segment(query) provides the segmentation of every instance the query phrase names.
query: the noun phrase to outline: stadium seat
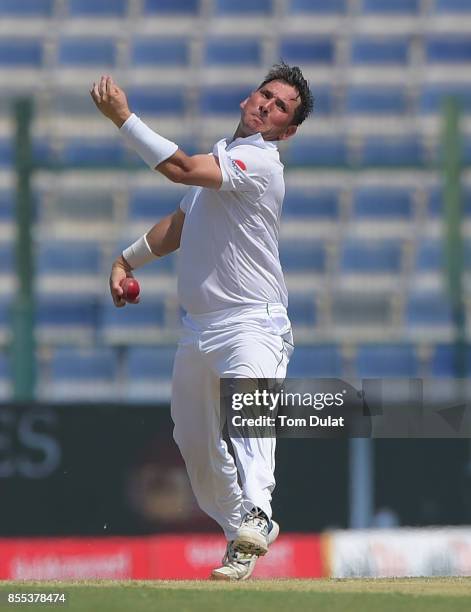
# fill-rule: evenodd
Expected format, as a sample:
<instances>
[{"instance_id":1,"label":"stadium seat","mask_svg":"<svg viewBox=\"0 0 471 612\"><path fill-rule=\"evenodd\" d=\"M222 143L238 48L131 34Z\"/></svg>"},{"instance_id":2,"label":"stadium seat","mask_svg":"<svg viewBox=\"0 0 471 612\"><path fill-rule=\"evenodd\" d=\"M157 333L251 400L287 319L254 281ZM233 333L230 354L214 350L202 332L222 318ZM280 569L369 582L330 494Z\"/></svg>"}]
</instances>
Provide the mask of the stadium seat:
<instances>
[{"instance_id":1,"label":"stadium seat","mask_svg":"<svg viewBox=\"0 0 471 612\"><path fill-rule=\"evenodd\" d=\"M421 88L419 103L419 111L425 114L442 112L444 103L447 97L451 97L457 99L461 109L467 113L471 112L471 86L468 84L444 83L436 84L426 84Z\"/></svg>"},{"instance_id":2,"label":"stadium seat","mask_svg":"<svg viewBox=\"0 0 471 612\"><path fill-rule=\"evenodd\" d=\"M439 344L434 349L430 365L430 375L437 377L456 377L457 367L456 358L457 360L456 350L453 345ZM471 374L471 351L468 347L465 352L465 371L468 376Z\"/></svg>"},{"instance_id":3,"label":"stadium seat","mask_svg":"<svg viewBox=\"0 0 471 612\"><path fill-rule=\"evenodd\" d=\"M445 216L445 210L443 190L441 186L430 188L427 195L428 202L427 203L427 212L430 217ZM471 217L471 187L463 186L461 193L461 200L462 214L467 217Z\"/></svg>"},{"instance_id":4,"label":"stadium seat","mask_svg":"<svg viewBox=\"0 0 471 612\"><path fill-rule=\"evenodd\" d=\"M250 14L255 16L260 15L269 15L273 13L273 0L239 0L235 2L232 0L215 0L214 10L216 15L225 15Z\"/></svg>"},{"instance_id":5,"label":"stadium seat","mask_svg":"<svg viewBox=\"0 0 471 612\"><path fill-rule=\"evenodd\" d=\"M188 40L176 37L159 37L158 39L146 37L147 38L136 38L132 41L130 55L132 65L137 67L148 66L173 67L184 67L188 65L190 60L189 45Z\"/></svg>"},{"instance_id":6,"label":"stadium seat","mask_svg":"<svg viewBox=\"0 0 471 612\"><path fill-rule=\"evenodd\" d=\"M95 242L80 242L76 243L56 241L42 241L39 245L38 252L36 258L36 266L38 274L58 274L71 275L86 274L91 275L96 274L100 271L101 263L101 251L99 245Z\"/></svg>"},{"instance_id":7,"label":"stadium seat","mask_svg":"<svg viewBox=\"0 0 471 612\"><path fill-rule=\"evenodd\" d=\"M340 264L342 272L353 273L400 273L402 258L401 247L400 242L368 240L359 241L348 240L342 244L340 255Z\"/></svg>"},{"instance_id":8,"label":"stadium seat","mask_svg":"<svg viewBox=\"0 0 471 612\"><path fill-rule=\"evenodd\" d=\"M183 115L185 112L185 94L183 89L167 88L162 87L158 89L154 88L130 88L128 92L128 98L130 106L136 113L163 115Z\"/></svg>"},{"instance_id":9,"label":"stadium seat","mask_svg":"<svg viewBox=\"0 0 471 612\"><path fill-rule=\"evenodd\" d=\"M311 92L313 96L314 100L313 112L315 117L319 115L329 115L335 113L336 102L334 94L330 85L317 85L313 84L311 88Z\"/></svg>"},{"instance_id":10,"label":"stadium seat","mask_svg":"<svg viewBox=\"0 0 471 612\"><path fill-rule=\"evenodd\" d=\"M370 218L374 218L378 220L382 218L388 219L409 219L412 215L412 195L411 191L405 188L395 188L383 186L379 187L361 187L353 191L353 216L359 219Z\"/></svg>"},{"instance_id":11,"label":"stadium seat","mask_svg":"<svg viewBox=\"0 0 471 612\"><path fill-rule=\"evenodd\" d=\"M469 63L471 60L471 37L457 34L447 35L438 34L429 36L425 43L425 52L428 63L460 63L465 62Z\"/></svg>"},{"instance_id":12,"label":"stadium seat","mask_svg":"<svg viewBox=\"0 0 471 612\"><path fill-rule=\"evenodd\" d=\"M312 14L316 16L326 14L338 14L345 13L347 9L347 0L288 0L288 12L295 15L300 14Z\"/></svg>"},{"instance_id":13,"label":"stadium seat","mask_svg":"<svg viewBox=\"0 0 471 612\"><path fill-rule=\"evenodd\" d=\"M427 272L434 271L438 272L442 270L445 262L445 257L443 240L426 239L420 241L417 246L416 257L416 270L420 272Z\"/></svg>"},{"instance_id":14,"label":"stadium seat","mask_svg":"<svg viewBox=\"0 0 471 612\"><path fill-rule=\"evenodd\" d=\"M342 376L343 371L341 354L338 346L334 345L323 345L319 346L300 346L296 347L290 360L288 367L288 377L293 378L311 378L315 377L319 378L336 377Z\"/></svg>"},{"instance_id":15,"label":"stadium seat","mask_svg":"<svg viewBox=\"0 0 471 612\"><path fill-rule=\"evenodd\" d=\"M360 164L366 166L404 167L413 166L422 166L425 161L425 153L420 136L413 134L403 136L393 136L371 135L364 138L362 151L360 160Z\"/></svg>"},{"instance_id":16,"label":"stadium seat","mask_svg":"<svg viewBox=\"0 0 471 612\"><path fill-rule=\"evenodd\" d=\"M4 223L8 224L12 222L14 218L15 200L15 196L13 191L1 189L0 192L0 224Z\"/></svg>"},{"instance_id":17,"label":"stadium seat","mask_svg":"<svg viewBox=\"0 0 471 612\"><path fill-rule=\"evenodd\" d=\"M393 114L402 115L406 113L408 109L408 103L406 91L398 86L392 87L384 87L376 85L375 87L367 86L368 87L354 86L348 89L346 96L346 112L351 114L370 115L378 115Z\"/></svg>"},{"instance_id":18,"label":"stadium seat","mask_svg":"<svg viewBox=\"0 0 471 612\"><path fill-rule=\"evenodd\" d=\"M114 67L116 63L116 49L114 41L108 38L78 38L64 38L59 41L58 50L58 63L64 66L89 67L103 66Z\"/></svg>"},{"instance_id":19,"label":"stadium seat","mask_svg":"<svg viewBox=\"0 0 471 612\"><path fill-rule=\"evenodd\" d=\"M40 40L28 39L14 39L5 37L0 40L0 67L7 68L11 67L16 69L19 68L37 68L41 67L43 60L43 54L42 43Z\"/></svg>"},{"instance_id":20,"label":"stadium seat","mask_svg":"<svg viewBox=\"0 0 471 612\"><path fill-rule=\"evenodd\" d=\"M14 161L14 155L13 144L11 139L5 140L7 139L0 139L0 167L8 167L13 165Z\"/></svg>"},{"instance_id":21,"label":"stadium seat","mask_svg":"<svg viewBox=\"0 0 471 612\"><path fill-rule=\"evenodd\" d=\"M301 217L311 218L315 221L322 220L338 220L340 207L339 201L340 193L335 189L303 189L287 188L283 204L283 213L284 217L290 217L294 218Z\"/></svg>"},{"instance_id":22,"label":"stadium seat","mask_svg":"<svg viewBox=\"0 0 471 612\"><path fill-rule=\"evenodd\" d=\"M407 300L405 316L408 327L414 327L447 326L452 324L452 314L450 301L446 296L437 292L426 291L422 292L415 292L409 295Z\"/></svg>"},{"instance_id":23,"label":"stadium seat","mask_svg":"<svg viewBox=\"0 0 471 612\"><path fill-rule=\"evenodd\" d=\"M7 243L0 243L0 274L13 274L15 270L15 246L13 242L9 242Z\"/></svg>"},{"instance_id":24,"label":"stadium seat","mask_svg":"<svg viewBox=\"0 0 471 612\"><path fill-rule=\"evenodd\" d=\"M171 190L161 187L159 188L138 188L130 192L128 211L128 220L132 222L135 221L141 221L149 223L149 227L158 220L176 211L184 194L182 190Z\"/></svg>"},{"instance_id":25,"label":"stadium seat","mask_svg":"<svg viewBox=\"0 0 471 612\"><path fill-rule=\"evenodd\" d=\"M420 10L420 0L362 0L361 8L365 14L375 13L382 14L403 14L410 15L417 14Z\"/></svg>"},{"instance_id":26,"label":"stadium seat","mask_svg":"<svg viewBox=\"0 0 471 612\"><path fill-rule=\"evenodd\" d=\"M390 326L392 318L392 303L390 294L369 294L358 290L340 293L336 292L332 296L331 314L334 325L339 326L347 326L356 328L359 326L367 327L378 326Z\"/></svg>"},{"instance_id":27,"label":"stadium seat","mask_svg":"<svg viewBox=\"0 0 471 612\"><path fill-rule=\"evenodd\" d=\"M290 142L288 149L284 155L283 160L286 165L294 167L339 166L344 166L348 164L348 150L345 136L318 136L310 138L300 136Z\"/></svg>"},{"instance_id":28,"label":"stadium seat","mask_svg":"<svg viewBox=\"0 0 471 612\"><path fill-rule=\"evenodd\" d=\"M289 297L288 312L290 320L294 326L314 326L316 322L316 307L313 295L307 294L302 294L290 293Z\"/></svg>"},{"instance_id":29,"label":"stadium seat","mask_svg":"<svg viewBox=\"0 0 471 612\"><path fill-rule=\"evenodd\" d=\"M199 108L201 113L205 115L232 114L240 114L240 102L244 100L250 93L250 87L226 88L216 87L200 88L199 101Z\"/></svg>"},{"instance_id":30,"label":"stadium seat","mask_svg":"<svg viewBox=\"0 0 471 612\"><path fill-rule=\"evenodd\" d=\"M306 241L299 240L297 241L283 241L280 245L280 259L284 272L314 272L321 273L325 271L326 265L326 253L325 246L321 243L317 243L310 240Z\"/></svg>"},{"instance_id":31,"label":"stadium seat","mask_svg":"<svg viewBox=\"0 0 471 612\"><path fill-rule=\"evenodd\" d=\"M111 17L123 17L126 15L128 0L114 0L111 2L108 0L68 0L67 4L69 15L74 17L79 16L85 16L96 17L100 16Z\"/></svg>"},{"instance_id":32,"label":"stadium seat","mask_svg":"<svg viewBox=\"0 0 471 612\"><path fill-rule=\"evenodd\" d=\"M262 56L261 44L259 39L246 39L238 37L237 39L222 38L220 39L210 39L206 41L204 51L204 60L207 66L229 66L233 65L256 66L260 65Z\"/></svg>"},{"instance_id":33,"label":"stadium seat","mask_svg":"<svg viewBox=\"0 0 471 612\"><path fill-rule=\"evenodd\" d=\"M435 0L434 6L437 13L445 13L462 14L471 13L471 5L469 0Z\"/></svg>"},{"instance_id":34,"label":"stadium seat","mask_svg":"<svg viewBox=\"0 0 471 612\"><path fill-rule=\"evenodd\" d=\"M65 166L70 166L84 168L111 167L123 166L127 161L131 162L133 154L124 148L122 141L108 138L104 139L87 137L89 138L71 138L65 142L60 159Z\"/></svg>"},{"instance_id":35,"label":"stadium seat","mask_svg":"<svg viewBox=\"0 0 471 612\"><path fill-rule=\"evenodd\" d=\"M52 15L54 4L54 0L0 0L0 17L49 17Z\"/></svg>"},{"instance_id":36,"label":"stadium seat","mask_svg":"<svg viewBox=\"0 0 471 612\"><path fill-rule=\"evenodd\" d=\"M278 56L282 57L287 63L296 64L332 64L335 59L335 51L333 39L328 38L307 38L298 36L295 38L284 38L280 40Z\"/></svg>"},{"instance_id":37,"label":"stadium seat","mask_svg":"<svg viewBox=\"0 0 471 612\"><path fill-rule=\"evenodd\" d=\"M170 389L176 346L169 347L129 348L127 359L127 391L129 399L136 401L150 401L154 403L164 400L167 401L170 399Z\"/></svg>"},{"instance_id":38,"label":"stadium seat","mask_svg":"<svg viewBox=\"0 0 471 612\"><path fill-rule=\"evenodd\" d=\"M194 15L198 13L200 4L200 0L145 0L143 8L144 14L146 16L156 14L159 16L176 14L177 15L183 14Z\"/></svg>"},{"instance_id":39,"label":"stadium seat","mask_svg":"<svg viewBox=\"0 0 471 612\"><path fill-rule=\"evenodd\" d=\"M418 362L416 352L414 346L409 344L396 345L392 344L386 344L384 345L363 345L358 347L355 357L354 364L356 375L361 378L415 377L418 375Z\"/></svg>"},{"instance_id":40,"label":"stadium seat","mask_svg":"<svg viewBox=\"0 0 471 612\"><path fill-rule=\"evenodd\" d=\"M165 304L160 300L152 300L148 297L140 301L139 305L127 305L123 308L116 308L110 300L106 300L102 307L101 328L103 339L109 344L130 345L143 343L156 342L156 337L155 332L164 327L165 319Z\"/></svg>"},{"instance_id":41,"label":"stadium seat","mask_svg":"<svg viewBox=\"0 0 471 612\"><path fill-rule=\"evenodd\" d=\"M37 298L36 303L35 323L40 342L63 344L78 343L88 343L94 338L97 327L97 304L89 299L78 300L73 296L53 296L45 295Z\"/></svg>"},{"instance_id":42,"label":"stadium seat","mask_svg":"<svg viewBox=\"0 0 471 612\"><path fill-rule=\"evenodd\" d=\"M384 64L391 65L395 64L399 65L403 65L407 64L408 60L410 40L402 37L369 37L365 38L357 38L352 41L351 50L351 63L365 65L379 65Z\"/></svg>"}]
</instances>

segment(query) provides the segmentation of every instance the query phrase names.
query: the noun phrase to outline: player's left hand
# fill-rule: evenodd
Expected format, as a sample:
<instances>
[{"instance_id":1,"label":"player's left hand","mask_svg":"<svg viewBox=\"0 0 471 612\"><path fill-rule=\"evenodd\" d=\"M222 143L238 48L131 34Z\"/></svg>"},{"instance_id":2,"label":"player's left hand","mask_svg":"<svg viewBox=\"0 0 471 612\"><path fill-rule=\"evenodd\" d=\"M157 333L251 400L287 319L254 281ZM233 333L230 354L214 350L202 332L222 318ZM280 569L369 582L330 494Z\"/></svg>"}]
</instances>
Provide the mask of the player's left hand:
<instances>
[{"instance_id":1,"label":"player's left hand","mask_svg":"<svg viewBox=\"0 0 471 612\"><path fill-rule=\"evenodd\" d=\"M99 83L93 83L90 94L95 104L102 114L113 121L119 129L131 114L125 92L115 83L110 75L103 75L100 79Z\"/></svg>"}]
</instances>

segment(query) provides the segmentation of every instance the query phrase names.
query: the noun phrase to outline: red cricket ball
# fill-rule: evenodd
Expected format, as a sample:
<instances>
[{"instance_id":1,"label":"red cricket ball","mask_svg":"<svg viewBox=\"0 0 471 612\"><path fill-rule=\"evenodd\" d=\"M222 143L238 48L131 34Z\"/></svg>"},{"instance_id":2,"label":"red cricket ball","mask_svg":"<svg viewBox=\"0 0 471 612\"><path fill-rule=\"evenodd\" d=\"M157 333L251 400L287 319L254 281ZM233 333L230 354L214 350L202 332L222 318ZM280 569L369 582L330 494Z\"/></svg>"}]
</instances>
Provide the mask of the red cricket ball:
<instances>
[{"instance_id":1,"label":"red cricket ball","mask_svg":"<svg viewBox=\"0 0 471 612\"><path fill-rule=\"evenodd\" d=\"M125 301L130 302L134 302L139 295L140 291L139 283L136 279L132 278L126 278L121 281L120 285L123 289L123 293L122 297Z\"/></svg>"}]
</instances>

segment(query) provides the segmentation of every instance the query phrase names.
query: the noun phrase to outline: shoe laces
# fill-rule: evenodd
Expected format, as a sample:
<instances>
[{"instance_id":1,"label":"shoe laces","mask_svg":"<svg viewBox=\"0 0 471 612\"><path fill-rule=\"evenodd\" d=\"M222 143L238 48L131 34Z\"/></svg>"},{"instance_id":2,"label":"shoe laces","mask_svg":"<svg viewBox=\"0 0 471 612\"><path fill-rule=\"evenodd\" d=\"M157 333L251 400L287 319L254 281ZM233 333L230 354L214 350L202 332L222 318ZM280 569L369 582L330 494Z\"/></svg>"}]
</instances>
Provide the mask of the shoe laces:
<instances>
[{"instance_id":1,"label":"shoe laces","mask_svg":"<svg viewBox=\"0 0 471 612\"><path fill-rule=\"evenodd\" d=\"M264 530L269 531L269 522L265 514L260 508L254 508L246 514L243 520L244 524L250 525L260 530Z\"/></svg>"},{"instance_id":2,"label":"shoe laces","mask_svg":"<svg viewBox=\"0 0 471 612\"><path fill-rule=\"evenodd\" d=\"M232 541L227 544L226 552L222 560L222 563L224 566L240 564L245 565L249 565L255 555L240 552L234 549L234 541Z\"/></svg>"}]
</instances>

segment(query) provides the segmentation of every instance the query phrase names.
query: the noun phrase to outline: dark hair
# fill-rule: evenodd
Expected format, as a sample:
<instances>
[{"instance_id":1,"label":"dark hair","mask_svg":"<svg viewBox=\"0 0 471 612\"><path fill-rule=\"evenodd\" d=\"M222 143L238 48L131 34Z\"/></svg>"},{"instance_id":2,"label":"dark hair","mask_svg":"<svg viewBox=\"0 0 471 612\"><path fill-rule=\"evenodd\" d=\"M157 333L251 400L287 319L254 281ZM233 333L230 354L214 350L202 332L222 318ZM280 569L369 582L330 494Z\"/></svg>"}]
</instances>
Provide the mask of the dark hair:
<instances>
[{"instance_id":1,"label":"dark hair","mask_svg":"<svg viewBox=\"0 0 471 612\"><path fill-rule=\"evenodd\" d=\"M275 64L270 70L266 76L263 82L259 85L258 89L260 89L270 82L276 80L282 81L296 88L299 94L301 101L300 105L296 108L293 120L294 125L300 125L309 115L312 112L314 100L307 81L304 77L301 70L298 66L290 66L281 60L279 64Z\"/></svg>"}]
</instances>

